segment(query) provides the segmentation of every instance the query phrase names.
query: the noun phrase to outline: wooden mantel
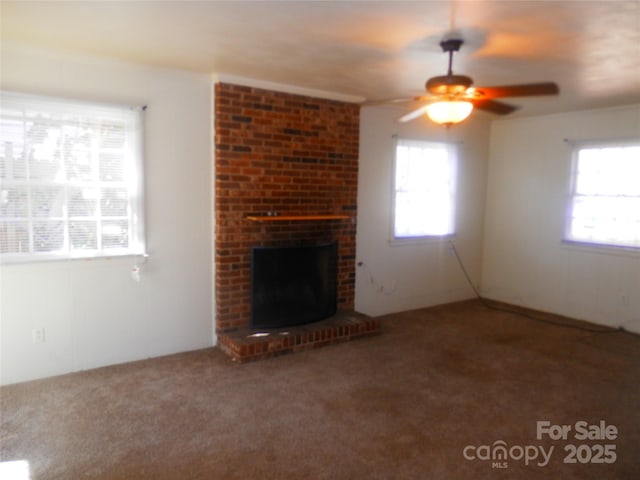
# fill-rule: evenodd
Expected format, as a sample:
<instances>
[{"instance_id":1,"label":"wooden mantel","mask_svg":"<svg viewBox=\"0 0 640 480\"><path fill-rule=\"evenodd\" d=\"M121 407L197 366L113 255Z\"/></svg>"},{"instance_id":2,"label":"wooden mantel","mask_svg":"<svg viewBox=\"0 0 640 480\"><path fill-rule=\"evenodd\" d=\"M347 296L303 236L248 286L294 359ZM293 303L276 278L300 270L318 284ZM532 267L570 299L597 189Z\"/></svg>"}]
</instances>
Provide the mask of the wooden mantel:
<instances>
[{"instance_id":1,"label":"wooden mantel","mask_svg":"<svg viewBox=\"0 0 640 480\"><path fill-rule=\"evenodd\" d=\"M318 215L250 215L246 217L247 220L257 222L272 222L295 221L312 221L335 220L345 220L351 218L347 215L325 214L320 214Z\"/></svg>"}]
</instances>

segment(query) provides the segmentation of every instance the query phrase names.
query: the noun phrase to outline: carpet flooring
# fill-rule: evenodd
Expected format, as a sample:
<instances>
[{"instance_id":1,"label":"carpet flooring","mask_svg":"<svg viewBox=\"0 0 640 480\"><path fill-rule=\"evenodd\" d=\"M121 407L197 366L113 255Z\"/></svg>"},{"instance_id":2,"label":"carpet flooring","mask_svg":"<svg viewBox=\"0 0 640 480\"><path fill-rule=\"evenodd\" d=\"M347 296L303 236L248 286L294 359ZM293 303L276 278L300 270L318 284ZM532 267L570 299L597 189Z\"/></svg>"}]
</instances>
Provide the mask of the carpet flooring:
<instances>
[{"instance_id":1,"label":"carpet flooring","mask_svg":"<svg viewBox=\"0 0 640 480\"><path fill-rule=\"evenodd\" d=\"M558 327L485 307L477 300L381 317L383 335L247 364L236 364L217 349L202 350L1 387L0 458L4 467L20 460L32 479L457 479L640 479L640 337L624 333L598 333ZM568 425L566 438L537 437L538 422L546 422L552 435L561 431L559 425ZM585 432L594 438L581 439Z\"/></svg>"}]
</instances>

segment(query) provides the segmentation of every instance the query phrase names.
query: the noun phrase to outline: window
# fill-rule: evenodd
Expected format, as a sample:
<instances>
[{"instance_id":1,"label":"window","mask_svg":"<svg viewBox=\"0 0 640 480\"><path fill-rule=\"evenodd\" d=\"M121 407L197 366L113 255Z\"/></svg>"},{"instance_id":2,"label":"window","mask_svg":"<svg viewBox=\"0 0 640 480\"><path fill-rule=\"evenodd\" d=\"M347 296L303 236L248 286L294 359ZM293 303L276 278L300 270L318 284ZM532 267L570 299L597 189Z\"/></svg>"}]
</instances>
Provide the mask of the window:
<instances>
[{"instance_id":1,"label":"window","mask_svg":"<svg viewBox=\"0 0 640 480\"><path fill-rule=\"evenodd\" d=\"M571 193L566 224L565 240L595 244L640 248L640 141L613 144L590 144L576 145L573 154L573 169Z\"/></svg>"},{"instance_id":2,"label":"window","mask_svg":"<svg viewBox=\"0 0 640 480\"><path fill-rule=\"evenodd\" d=\"M111 256L144 253L143 231L141 165L141 109L111 107L36 96L2 92L0 119L0 256L3 261L28 261L66 258Z\"/></svg>"},{"instance_id":3,"label":"window","mask_svg":"<svg viewBox=\"0 0 640 480\"><path fill-rule=\"evenodd\" d=\"M456 146L451 144L402 139L397 139L395 156L393 237L397 239L452 235L455 230L456 166L457 162Z\"/></svg>"}]
</instances>

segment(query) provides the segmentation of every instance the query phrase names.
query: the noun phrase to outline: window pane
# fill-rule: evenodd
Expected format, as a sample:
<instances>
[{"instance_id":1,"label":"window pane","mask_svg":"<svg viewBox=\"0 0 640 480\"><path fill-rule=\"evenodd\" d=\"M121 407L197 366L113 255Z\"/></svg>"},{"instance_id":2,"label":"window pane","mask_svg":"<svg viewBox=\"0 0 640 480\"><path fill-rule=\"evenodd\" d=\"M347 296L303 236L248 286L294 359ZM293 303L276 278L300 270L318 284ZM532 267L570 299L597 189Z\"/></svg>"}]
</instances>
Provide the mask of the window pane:
<instances>
[{"instance_id":1,"label":"window pane","mask_svg":"<svg viewBox=\"0 0 640 480\"><path fill-rule=\"evenodd\" d=\"M70 181L81 182L91 182L95 177L93 164L91 160L91 153L85 145L79 144L69 144L65 153L65 162L67 173L67 177Z\"/></svg>"},{"instance_id":2,"label":"window pane","mask_svg":"<svg viewBox=\"0 0 640 480\"><path fill-rule=\"evenodd\" d=\"M3 219L16 218L28 218L28 196L27 187L16 186L18 187L3 187L1 191L0 202L0 214Z\"/></svg>"},{"instance_id":3,"label":"window pane","mask_svg":"<svg viewBox=\"0 0 640 480\"><path fill-rule=\"evenodd\" d=\"M54 252L62 250L64 247L64 222L60 221L38 221L33 223L34 246L35 252Z\"/></svg>"},{"instance_id":4,"label":"window pane","mask_svg":"<svg viewBox=\"0 0 640 480\"><path fill-rule=\"evenodd\" d=\"M112 216L127 216L128 206L128 193L126 189L122 188L105 188L102 192L101 205L102 215L107 217Z\"/></svg>"},{"instance_id":5,"label":"window pane","mask_svg":"<svg viewBox=\"0 0 640 480\"><path fill-rule=\"evenodd\" d=\"M400 146L397 148L396 167L396 191L405 192L409 190L409 169L408 152L408 148Z\"/></svg>"},{"instance_id":6,"label":"window pane","mask_svg":"<svg viewBox=\"0 0 640 480\"><path fill-rule=\"evenodd\" d=\"M640 197L640 147L636 147L634 148L626 148L621 152L620 165L620 169L625 173L621 179L619 187L620 189L620 194L624 195Z\"/></svg>"},{"instance_id":7,"label":"window pane","mask_svg":"<svg viewBox=\"0 0 640 480\"><path fill-rule=\"evenodd\" d=\"M109 122L102 125L101 136L101 148L106 149L121 149L124 147L126 138L126 131L124 123L113 123Z\"/></svg>"},{"instance_id":8,"label":"window pane","mask_svg":"<svg viewBox=\"0 0 640 480\"><path fill-rule=\"evenodd\" d=\"M71 221L69 225L71 249L78 250L89 249L94 250L98 248L97 222L95 221Z\"/></svg>"},{"instance_id":9,"label":"window pane","mask_svg":"<svg viewBox=\"0 0 640 480\"><path fill-rule=\"evenodd\" d=\"M409 194L405 192L396 192L395 232L395 235L400 237L409 236L412 234L411 228L411 213L409 199Z\"/></svg>"},{"instance_id":10,"label":"window pane","mask_svg":"<svg viewBox=\"0 0 640 480\"><path fill-rule=\"evenodd\" d=\"M13 179L17 180L26 178L26 164L24 154L24 134L22 122L17 121L9 118L3 118L0 122L0 178L5 179Z\"/></svg>"},{"instance_id":11,"label":"window pane","mask_svg":"<svg viewBox=\"0 0 640 480\"><path fill-rule=\"evenodd\" d=\"M97 208L100 189L96 188L81 188L75 187L69 189L69 217L94 217L97 213Z\"/></svg>"},{"instance_id":12,"label":"window pane","mask_svg":"<svg viewBox=\"0 0 640 480\"><path fill-rule=\"evenodd\" d=\"M16 252L29 252L29 236L28 225L26 221L2 221L0 224L0 253L4 254Z\"/></svg>"},{"instance_id":13,"label":"window pane","mask_svg":"<svg viewBox=\"0 0 640 480\"><path fill-rule=\"evenodd\" d=\"M56 217L58 218L63 216L63 206L65 202L65 195L63 187L51 186L46 187L35 187L31 189L31 212L32 216L46 218Z\"/></svg>"},{"instance_id":14,"label":"window pane","mask_svg":"<svg viewBox=\"0 0 640 480\"><path fill-rule=\"evenodd\" d=\"M576 193L583 195L593 195L598 193L599 183L599 177L597 173L593 174L589 172L590 173L581 173L578 175L576 187Z\"/></svg>"},{"instance_id":15,"label":"window pane","mask_svg":"<svg viewBox=\"0 0 640 480\"><path fill-rule=\"evenodd\" d=\"M102 245L104 249L113 248L124 248L128 247L128 220L121 220L119 221L106 221L102 222Z\"/></svg>"},{"instance_id":16,"label":"window pane","mask_svg":"<svg viewBox=\"0 0 640 480\"><path fill-rule=\"evenodd\" d=\"M124 159L122 154L106 153L101 153L99 157L99 173L101 181L124 181Z\"/></svg>"},{"instance_id":17,"label":"window pane","mask_svg":"<svg viewBox=\"0 0 640 480\"><path fill-rule=\"evenodd\" d=\"M28 146L29 180L42 180L55 181L64 179L64 172L62 167L60 147L61 141L60 129L39 119L39 121L27 125L26 141Z\"/></svg>"},{"instance_id":18,"label":"window pane","mask_svg":"<svg viewBox=\"0 0 640 480\"><path fill-rule=\"evenodd\" d=\"M447 145L428 142L398 140L396 155L394 236L398 238L404 237L439 236L453 233L455 182L455 157L450 154L451 148Z\"/></svg>"}]
</instances>

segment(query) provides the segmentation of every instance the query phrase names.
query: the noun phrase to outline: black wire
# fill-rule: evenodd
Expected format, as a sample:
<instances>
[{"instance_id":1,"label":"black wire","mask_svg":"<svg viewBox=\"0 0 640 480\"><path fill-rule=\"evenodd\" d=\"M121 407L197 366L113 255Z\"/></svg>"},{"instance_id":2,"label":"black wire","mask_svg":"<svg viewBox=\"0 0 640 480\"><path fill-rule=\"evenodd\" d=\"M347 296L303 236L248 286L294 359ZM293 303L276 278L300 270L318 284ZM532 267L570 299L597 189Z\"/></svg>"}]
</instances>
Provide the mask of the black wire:
<instances>
[{"instance_id":1,"label":"black wire","mask_svg":"<svg viewBox=\"0 0 640 480\"><path fill-rule=\"evenodd\" d=\"M569 324L545 319L513 309L490 304L486 299L482 297L480 293L473 283L463 263L453 242L450 239L449 243L456 259L467 281L480 303L487 308L494 310L513 314L542 323L561 327L585 331L593 333L602 333L606 334L622 332L634 335L638 335L621 327L615 328L608 328L598 329Z\"/></svg>"}]
</instances>

